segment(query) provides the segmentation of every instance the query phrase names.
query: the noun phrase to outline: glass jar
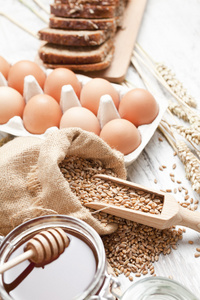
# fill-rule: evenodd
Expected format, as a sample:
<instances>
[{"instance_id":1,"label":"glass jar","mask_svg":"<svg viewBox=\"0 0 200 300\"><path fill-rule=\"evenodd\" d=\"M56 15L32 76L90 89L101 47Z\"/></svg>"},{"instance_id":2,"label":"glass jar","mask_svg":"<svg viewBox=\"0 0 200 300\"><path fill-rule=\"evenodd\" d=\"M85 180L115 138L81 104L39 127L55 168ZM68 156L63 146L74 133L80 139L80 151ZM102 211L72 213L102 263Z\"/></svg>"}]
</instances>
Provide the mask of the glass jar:
<instances>
[{"instance_id":1,"label":"glass jar","mask_svg":"<svg viewBox=\"0 0 200 300\"><path fill-rule=\"evenodd\" d=\"M140 280L135 283L128 288L120 299L121 300L200 300L184 287L177 282L173 280L168 279L164 277L156 276L158 277L148 277Z\"/></svg>"},{"instance_id":2,"label":"glass jar","mask_svg":"<svg viewBox=\"0 0 200 300\"><path fill-rule=\"evenodd\" d=\"M65 251L59 258L42 268L36 268L33 264L28 261L24 262L0 275L0 299L7 300L20 300L33 299L42 300L46 299L67 300L112 300L116 299L121 300L186 300L200 300L178 283L172 280L162 277L148 277L140 280L133 284L126 290L122 296L116 294L116 288L120 285L117 279L108 273L104 246L100 237L94 229L86 223L78 219L72 217L61 215L51 215L33 219L24 223L17 227L5 237L0 238L0 265L23 252L24 244L38 233L44 230L59 227L64 230L70 239L69 250L71 247L71 252ZM69 258L67 261L65 255Z\"/></svg>"},{"instance_id":3,"label":"glass jar","mask_svg":"<svg viewBox=\"0 0 200 300\"><path fill-rule=\"evenodd\" d=\"M18 300L35 299L40 300L49 299L73 299L79 300L88 299L92 300L99 299L107 299L111 300L115 299L110 292L110 287L114 282L112 276L107 273L106 257L103 243L100 237L94 229L86 223L78 219L62 215L52 215L33 219L24 223L17 227L12 231L2 240L0 248L0 265L5 262L22 253L24 248L24 244L35 235L40 232L47 229L59 227L64 230L70 239L70 243L64 252L56 260L41 268L37 268L30 261L26 261L16 266L0 275L0 295L3 300L20 299Z\"/></svg>"}]
</instances>

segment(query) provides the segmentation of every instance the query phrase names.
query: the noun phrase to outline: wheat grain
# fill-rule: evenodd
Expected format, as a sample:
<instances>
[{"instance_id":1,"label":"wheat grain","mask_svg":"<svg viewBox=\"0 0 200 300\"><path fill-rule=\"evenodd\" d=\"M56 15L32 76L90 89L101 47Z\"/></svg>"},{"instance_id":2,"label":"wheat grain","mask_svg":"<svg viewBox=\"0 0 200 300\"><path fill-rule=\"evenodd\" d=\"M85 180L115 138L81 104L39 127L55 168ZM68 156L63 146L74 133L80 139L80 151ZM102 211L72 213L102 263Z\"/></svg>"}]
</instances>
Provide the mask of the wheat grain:
<instances>
[{"instance_id":1,"label":"wheat grain","mask_svg":"<svg viewBox=\"0 0 200 300\"><path fill-rule=\"evenodd\" d=\"M13 139L13 137L9 135L0 139L0 147L7 143L8 142Z\"/></svg>"},{"instance_id":2,"label":"wheat grain","mask_svg":"<svg viewBox=\"0 0 200 300\"><path fill-rule=\"evenodd\" d=\"M200 257L200 253L196 253L194 254L195 258L196 258Z\"/></svg>"},{"instance_id":3,"label":"wheat grain","mask_svg":"<svg viewBox=\"0 0 200 300\"><path fill-rule=\"evenodd\" d=\"M133 279L132 272L137 277L148 274L155 276L154 268L152 263L158 260L161 253L165 255L170 254L172 245L176 245L178 241L182 238L183 231L177 230L173 227L165 230L160 230L107 214L102 211L92 215L96 218L105 226L111 223L118 223L118 230L112 234L101 237L105 246L106 256L108 261L112 267L116 275L124 274L131 282ZM160 199L152 195L152 200L149 195L141 191L139 196L141 203L136 203L138 199L134 202L135 193L128 188L123 188L93 177L96 173L106 173L115 176L112 171L104 167L101 161L90 160L74 157L66 157L60 164L60 169L70 186L73 193L78 197L82 204L90 199L94 202L96 196L96 201L108 199L116 202L123 201L128 202L129 196L131 197L134 205L138 204L139 208L144 207L151 210L155 213L155 209L162 210Z\"/></svg>"}]
</instances>

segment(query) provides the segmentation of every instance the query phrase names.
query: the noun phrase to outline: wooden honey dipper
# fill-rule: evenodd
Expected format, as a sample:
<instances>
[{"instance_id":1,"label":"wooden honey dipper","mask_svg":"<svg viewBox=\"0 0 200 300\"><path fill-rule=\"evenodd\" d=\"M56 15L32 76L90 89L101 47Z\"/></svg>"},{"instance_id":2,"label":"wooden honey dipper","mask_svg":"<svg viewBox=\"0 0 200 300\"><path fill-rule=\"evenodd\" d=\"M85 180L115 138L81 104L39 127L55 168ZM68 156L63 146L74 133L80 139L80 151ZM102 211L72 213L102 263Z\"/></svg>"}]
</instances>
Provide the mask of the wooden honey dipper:
<instances>
[{"instance_id":1,"label":"wooden honey dipper","mask_svg":"<svg viewBox=\"0 0 200 300\"><path fill-rule=\"evenodd\" d=\"M42 231L29 240L24 248L25 252L13 259L7 262L0 266L0 274L13 267L28 259L32 262L38 267L49 263L58 258L64 251L66 247L68 247L70 241L65 232L60 228L53 228L46 230Z\"/></svg>"}]
</instances>

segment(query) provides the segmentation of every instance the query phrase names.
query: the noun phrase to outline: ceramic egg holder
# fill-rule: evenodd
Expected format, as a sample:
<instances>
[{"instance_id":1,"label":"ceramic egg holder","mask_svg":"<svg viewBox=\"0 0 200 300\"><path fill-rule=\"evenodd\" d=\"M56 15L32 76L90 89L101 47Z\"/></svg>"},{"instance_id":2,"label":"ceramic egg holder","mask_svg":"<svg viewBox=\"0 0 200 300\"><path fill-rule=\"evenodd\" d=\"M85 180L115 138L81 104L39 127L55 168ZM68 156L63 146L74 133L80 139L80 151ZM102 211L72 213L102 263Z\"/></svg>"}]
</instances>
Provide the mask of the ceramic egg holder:
<instances>
[{"instance_id":1,"label":"ceramic egg holder","mask_svg":"<svg viewBox=\"0 0 200 300\"><path fill-rule=\"evenodd\" d=\"M81 105L79 100L74 90L71 85L64 85L62 88L60 101L60 105L63 113L67 110L72 107L80 107Z\"/></svg>"},{"instance_id":2,"label":"ceramic egg holder","mask_svg":"<svg viewBox=\"0 0 200 300\"><path fill-rule=\"evenodd\" d=\"M36 95L41 94L43 94L43 90L42 89L38 83L34 76L30 75L29 75L25 77L24 82L24 88L23 95L26 103L27 103L29 99Z\"/></svg>"},{"instance_id":3,"label":"ceramic egg holder","mask_svg":"<svg viewBox=\"0 0 200 300\"><path fill-rule=\"evenodd\" d=\"M120 116L118 112L110 95L103 95L100 100L100 103L98 112L97 117L100 123L101 128L108 122L112 120L113 119L120 118ZM79 106L81 108L81 104L74 90L71 85L64 85L61 90L60 105L61 108L63 113L70 108ZM40 94L44 93L34 76L30 75L29 75L24 78L24 87L23 96L25 100L26 104L33 96ZM7 81L4 76L0 72L0 86L7 86Z\"/></svg>"},{"instance_id":4,"label":"ceramic egg holder","mask_svg":"<svg viewBox=\"0 0 200 300\"><path fill-rule=\"evenodd\" d=\"M161 101L159 103L159 113L155 120L150 124L139 126L139 130L141 134L142 141L138 148L131 153L125 156L125 163L127 167L130 164L137 158L144 148L154 133L159 124L164 113L167 107L167 103L159 97ZM103 95L100 100L99 111L98 109L97 117L100 123L101 128L108 122L112 120L120 117L120 116L110 95ZM76 94L71 85L64 85L61 90L60 105L61 109L63 113L70 108L73 107L82 106ZM34 134L27 132L23 125L23 122L21 118L16 116L10 120L9 120L7 124L0 125L0 131L19 136L29 136ZM27 75L24 80L24 91L23 95L26 103L28 102L30 98L38 94L43 94L44 92L39 85L37 81L33 75ZM123 85L113 84L114 88L117 90L120 100L124 94L130 90L130 88L122 86ZM77 77L82 86L92 79L84 75L77 74ZM0 86L8 86L7 81L4 76L0 72ZM38 135L34 135L41 138L45 138L49 132L56 130L56 127L51 127L43 134ZM54 70L48 69L45 71L47 76Z\"/></svg>"},{"instance_id":5,"label":"ceramic egg holder","mask_svg":"<svg viewBox=\"0 0 200 300\"><path fill-rule=\"evenodd\" d=\"M100 123L101 128L103 128L104 125L110 121L114 119L120 118L120 116L112 99L110 95L104 95L100 98L100 102L97 117Z\"/></svg>"},{"instance_id":6,"label":"ceramic egg holder","mask_svg":"<svg viewBox=\"0 0 200 300\"><path fill-rule=\"evenodd\" d=\"M7 84L8 86L7 81L3 74L0 72L0 86L7 86Z\"/></svg>"}]
</instances>

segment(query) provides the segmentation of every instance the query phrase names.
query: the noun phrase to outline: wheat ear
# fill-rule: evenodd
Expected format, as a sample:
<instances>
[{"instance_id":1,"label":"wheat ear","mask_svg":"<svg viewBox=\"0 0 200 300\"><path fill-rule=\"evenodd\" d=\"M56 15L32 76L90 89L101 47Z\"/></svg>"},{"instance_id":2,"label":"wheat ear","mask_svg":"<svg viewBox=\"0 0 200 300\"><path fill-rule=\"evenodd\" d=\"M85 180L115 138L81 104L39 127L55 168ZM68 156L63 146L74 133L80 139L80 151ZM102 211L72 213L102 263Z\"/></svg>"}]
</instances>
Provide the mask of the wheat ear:
<instances>
[{"instance_id":1,"label":"wheat ear","mask_svg":"<svg viewBox=\"0 0 200 300\"><path fill-rule=\"evenodd\" d=\"M139 53L143 55L148 62L148 65L146 65L149 69L154 75L157 79L174 97L177 101L181 103L190 107L196 107L197 105L196 101L192 96L188 94L187 90L184 88L182 83L178 80L173 72L165 65L163 63L155 62L147 53L138 43L136 43L135 48ZM142 60L141 55L140 55L135 51L132 53L138 57L138 58Z\"/></svg>"}]
</instances>

